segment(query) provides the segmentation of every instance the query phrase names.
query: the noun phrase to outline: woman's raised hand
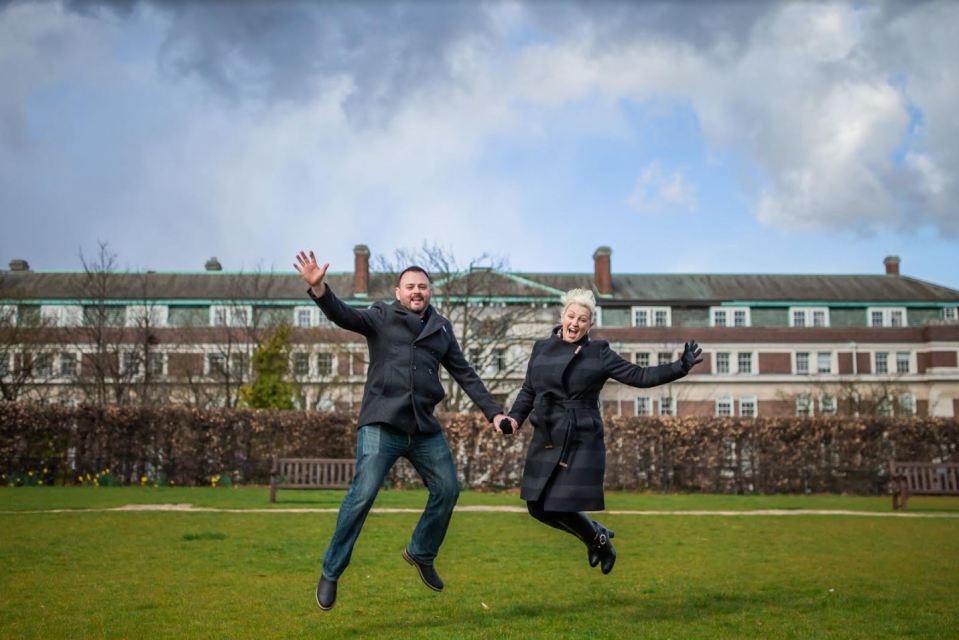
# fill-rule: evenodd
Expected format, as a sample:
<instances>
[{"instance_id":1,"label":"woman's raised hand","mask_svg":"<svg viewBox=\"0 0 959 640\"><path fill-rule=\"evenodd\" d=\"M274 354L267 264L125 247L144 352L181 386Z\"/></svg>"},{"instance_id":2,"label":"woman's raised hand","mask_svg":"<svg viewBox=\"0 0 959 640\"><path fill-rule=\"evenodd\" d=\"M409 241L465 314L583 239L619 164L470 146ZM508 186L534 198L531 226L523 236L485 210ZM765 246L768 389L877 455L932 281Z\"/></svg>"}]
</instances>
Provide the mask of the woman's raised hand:
<instances>
[{"instance_id":1,"label":"woman's raised hand","mask_svg":"<svg viewBox=\"0 0 959 640\"><path fill-rule=\"evenodd\" d=\"M297 261L294 266L308 284L318 293L322 293L322 287L329 263L325 263L321 268L318 264L314 253L311 249L308 254L302 250L296 256Z\"/></svg>"}]
</instances>

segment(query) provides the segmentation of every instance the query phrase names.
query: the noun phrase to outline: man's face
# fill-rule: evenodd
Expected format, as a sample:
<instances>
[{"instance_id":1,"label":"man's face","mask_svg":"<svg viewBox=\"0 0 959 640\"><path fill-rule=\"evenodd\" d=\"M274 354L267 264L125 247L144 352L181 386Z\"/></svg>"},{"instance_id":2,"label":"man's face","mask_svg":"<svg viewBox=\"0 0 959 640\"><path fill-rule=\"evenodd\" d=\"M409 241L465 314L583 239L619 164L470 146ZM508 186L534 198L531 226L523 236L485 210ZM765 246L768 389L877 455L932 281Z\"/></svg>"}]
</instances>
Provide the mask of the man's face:
<instances>
[{"instance_id":1,"label":"man's face","mask_svg":"<svg viewBox=\"0 0 959 640\"><path fill-rule=\"evenodd\" d=\"M428 277L422 272L410 271L403 275L398 286L395 290L395 296L402 306L418 314L422 314L429 304L432 292Z\"/></svg>"}]
</instances>

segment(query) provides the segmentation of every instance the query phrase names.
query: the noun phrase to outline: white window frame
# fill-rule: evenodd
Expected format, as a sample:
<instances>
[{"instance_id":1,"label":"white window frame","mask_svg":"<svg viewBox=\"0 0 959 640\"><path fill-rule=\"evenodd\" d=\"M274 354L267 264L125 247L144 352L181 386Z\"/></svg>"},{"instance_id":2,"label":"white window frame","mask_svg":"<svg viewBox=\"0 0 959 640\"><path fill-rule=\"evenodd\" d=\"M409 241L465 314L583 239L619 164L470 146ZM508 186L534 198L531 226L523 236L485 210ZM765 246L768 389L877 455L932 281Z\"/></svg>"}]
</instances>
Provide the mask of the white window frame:
<instances>
[{"instance_id":1,"label":"white window frame","mask_svg":"<svg viewBox=\"0 0 959 640\"><path fill-rule=\"evenodd\" d=\"M733 398L728 396L716 398L715 402L714 415L717 417L735 417L735 404ZM722 406L728 406L728 413L726 414L721 413L720 408Z\"/></svg>"},{"instance_id":2,"label":"white window frame","mask_svg":"<svg viewBox=\"0 0 959 640\"><path fill-rule=\"evenodd\" d=\"M917 415L917 404L915 394L909 392L900 394L897 399L897 405L901 412L900 415L913 416ZM903 410L903 398L909 398L909 409L907 412Z\"/></svg>"},{"instance_id":3,"label":"white window frame","mask_svg":"<svg viewBox=\"0 0 959 640\"><path fill-rule=\"evenodd\" d=\"M18 315L18 305L1 304L0 307L0 325L4 326L13 327L17 325Z\"/></svg>"},{"instance_id":4,"label":"white window frame","mask_svg":"<svg viewBox=\"0 0 959 640\"><path fill-rule=\"evenodd\" d=\"M311 328L316 326L316 312L320 310L315 306L307 306L295 306L293 309L292 326L298 328ZM304 312L308 314L308 323L304 326L299 323L299 315Z\"/></svg>"},{"instance_id":5,"label":"white window frame","mask_svg":"<svg viewBox=\"0 0 959 640\"><path fill-rule=\"evenodd\" d=\"M670 351L656 351L656 366L660 366L666 364L670 364L676 360L674 352ZM662 355L668 355L664 362L663 360Z\"/></svg>"},{"instance_id":6,"label":"white window frame","mask_svg":"<svg viewBox=\"0 0 959 640\"><path fill-rule=\"evenodd\" d=\"M228 371L229 361L226 354L218 352L206 352L204 360L204 374L208 377L213 375L213 368L211 363L211 359L216 358L223 358L223 369Z\"/></svg>"},{"instance_id":7,"label":"white window frame","mask_svg":"<svg viewBox=\"0 0 959 640\"><path fill-rule=\"evenodd\" d=\"M872 354L872 370L873 374L878 375L890 375L889 358L889 354L895 352L883 351L873 351ZM877 360L877 356L880 354L885 354L886 358L885 367L885 371L882 372L878 371Z\"/></svg>"},{"instance_id":8,"label":"white window frame","mask_svg":"<svg viewBox=\"0 0 959 640\"><path fill-rule=\"evenodd\" d=\"M11 353L4 354L0 353L0 377L8 375L12 372L13 367L11 365L13 357L13 354Z\"/></svg>"},{"instance_id":9,"label":"white window frame","mask_svg":"<svg viewBox=\"0 0 959 640\"><path fill-rule=\"evenodd\" d=\"M630 313L631 321L631 326L643 328L652 328L664 326L667 327L672 327L671 314L671 307L665 306L633 306ZM666 325L655 325L655 315L657 311L665 311L666 315ZM646 313L648 322L645 326L637 324L637 312L642 311Z\"/></svg>"},{"instance_id":10,"label":"white window frame","mask_svg":"<svg viewBox=\"0 0 959 640\"><path fill-rule=\"evenodd\" d=\"M834 360L835 358L833 352L816 351L816 360L815 375L831 375L836 368L834 365ZM828 356L828 371L821 371L820 358L824 355Z\"/></svg>"},{"instance_id":11,"label":"white window frame","mask_svg":"<svg viewBox=\"0 0 959 640\"><path fill-rule=\"evenodd\" d=\"M814 328L814 322L815 312L824 312L824 327L830 327L830 316L828 307L789 307L789 311L788 318L790 327ZM802 316L804 324L800 325L795 324L797 314Z\"/></svg>"},{"instance_id":12,"label":"white window frame","mask_svg":"<svg viewBox=\"0 0 959 640\"><path fill-rule=\"evenodd\" d=\"M639 417L649 417L653 415L652 396L637 396L634 401L634 414ZM645 400L646 410L644 413L640 411L640 402Z\"/></svg>"},{"instance_id":13,"label":"white window frame","mask_svg":"<svg viewBox=\"0 0 959 640\"><path fill-rule=\"evenodd\" d=\"M57 360L57 353L50 351L40 351L32 354L31 365L31 373L38 377L43 377L47 378L58 377ZM50 370L46 373L39 372L38 362L40 358L46 359L49 363Z\"/></svg>"},{"instance_id":14,"label":"white window frame","mask_svg":"<svg viewBox=\"0 0 959 640\"><path fill-rule=\"evenodd\" d=\"M137 354L136 350L128 349L120 352L119 357L119 374L122 376L129 376L133 378L139 378L143 372L142 362L136 360L136 369L133 371L128 370L127 365L127 361L130 359L136 359Z\"/></svg>"},{"instance_id":15,"label":"white window frame","mask_svg":"<svg viewBox=\"0 0 959 640\"><path fill-rule=\"evenodd\" d=\"M813 399L807 394L800 394L796 396L795 405L795 416L808 417L815 415L815 405ZM800 405L803 402L808 410L808 413L800 413Z\"/></svg>"},{"instance_id":16,"label":"white window frame","mask_svg":"<svg viewBox=\"0 0 959 640\"><path fill-rule=\"evenodd\" d=\"M828 394L824 394L819 397L819 409L821 415L836 415L838 412L838 404L837 399L834 395ZM827 398L831 401L827 407Z\"/></svg>"},{"instance_id":17,"label":"white window frame","mask_svg":"<svg viewBox=\"0 0 959 640\"><path fill-rule=\"evenodd\" d=\"M229 326L227 327L241 326L245 327L252 326L252 320L253 314L251 305L210 305L209 326L215 327L218 326ZM236 322L234 318L234 312L240 309L244 310L246 317L246 322L241 324ZM214 322L218 311L222 310L225 313L225 325L218 325Z\"/></svg>"},{"instance_id":18,"label":"white window frame","mask_svg":"<svg viewBox=\"0 0 959 640\"><path fill-rule=\"evenodd\" d=\"M305 351L295 351L290 354L290 371L293 376L303 376L307 378L313 378L313 362L312 353ZM298 356L302 356L306 358L306 373L298 373L296 370L296 361Z\"/></svg>"},{"instance_id":19,"label":"white window frame","mask_svg":"<svg viewBox=\"0 0 959 640\"><path fill-rule=\"evenodd\" d=\"M746 322L745 327L751 327L751 307L721 306L714 306L709 309L710 317L710 327L715 327L719 326L729 328L735 328L735 312L740 312L744 311L746 316ZM725 313L725 324L721 325L716 323L716 311L721 311Z\"/></svg>"},{"instance_id":20,"label":"white window frame","mask_svg":"<svg viewBox=\"0 0 959 640\"><path fill-rule=\"evenodd\" d=\"M913 355L911 351L895 351L895 374L909 374L914 371L913 360ZM900 358L899 356L905 354L906 356L906 371L899 371Z\"/></svg>"},{"instance_id":21,"label":"white window frame","mask_svg":"<svg viewBox=\"0 0 959 640\"><path fill-rule=\"evenodd\" d=\"M41 305L40 310L42 322L51 326L60 327L78 327L83 325L83 305Z\"/></svg>"},{"instance_id":22,"label":"white window frame","mask_svg":"<svg viewBox=\"0 0 959 640\"><path fill-rule=\"evenodd\" d=\"M741 417L747 417L749 418L758 417L758 401L756 396L746 396L738 398L738 415ZM744 415L742 406L744 402L751 403L753 408L753 412L751 416Z\"/></svg>"},{"instance_id":23,"label":"white window frame","mask_svg":"<svg viewBox=\"0 0 959 640\"><path fill-rule=\"evenodd\" d=\"M168 375L168 360L167 353L154 351L148 354L145 364L145 371L149 371L151 366L150 359L152 358L159 357L161 361L160 372L151 372L150 375L155 376L164 377Z\"/></svg>"},{"instance_id":24,"label":"white window frame","mask_svg":"<svg viewBox=\"0 0 959 640\"><path fill-rule=\"evenodd\" d=\"M959 322L959 306L948 306L942 308L942 319L944 323L950 323L950 324Z\"/></svg>"},{"instance_id":25,"label":"white window frame","mask_svg":"<svg viewBox=\"0 0 959 640\"><path fill-rule=\"evenodd\" d=\"M756 351L749 351L745 350L735 351L729 351L723 350L712 352L712 371L713 375L722 376L750 376L757 375L758 369L758 355ZM739 362L740 354L748 354L750 355L751 370L747 372L740 371ZM728 372L720 373L718 369L719 359L719 354L728 354L729 358L729 368Z\"/></svg>"},{"instance_id":26,"label":"white window frame","mask_svg":"<svg viewBox=\"0 0 959 640\"><path fill-rule=\"evenodd\" d=\"M634 363L638 366L645 367L649 367L651 360L651 352L647 351L638 351L633 354ZM641 365L640 361L640 356L646 356L646 363Z\"/></svg>"},{"instance_id":27,"label":"white window frame","mask_svg":"<svg viewBox=\"0 0 959 640\"><path fill-rule=\"evenodd\" d=\"M793 375L811 375L811 354L814 352L808 351L804 351L800 352L798 351L793 353ZM807 357L807 365L805 371L800 371L798 367L798 356L804 353Z\"/></svg>"},{"instance_id":28,"label":"white window frame","mask_svg":"<svg viewBox=\"0 0 959 640\"><path fill-rule=\"evenodd\" d=\"M323 351L321 351L316 354L316 371L319 378L335 375L336 369L336 357L334 353ZM330 368L329 373L322 372L319 364L320 356L328 356L330 357Z\"/></svg>"},{"instance_id":29,"label":"white window frame","mask_svg":"<svg viewBox=\"0 0 959 640\"><path fill-rule=\"evenodd\" d=\"M81 355L79 352L67 350L62 350L57 353L56 362L56 377L61 378L67 378L76 377L79 373ZM63 374L63 356L66 354L70 354L74 356L74 362L73 371L69 374Z\"/></svg>"},{"instance_id":30,"label":"white window frame","mask_svg":"<svg viewBox=\"0 0 959 640\"><path fill-rule=\"evenodd\" d=\"M168 325L169 308L165 305L127 305L125 315L125 326L130 327L145 326L140 322L149 315L149 326L154 327L164 327Z\"/></svg>"},{"instance_id":31,"label":"white window frame","mask_svg":"<svg viewBox=\"0 0 959 640\"><path fill-rule=\"evenodd\" d=\"M882 327L892 327L891 317L893 312L902 312L902 325L899 327L905 327L909 326L908 320L908 316L906 307L897 307L891 306L889 307L868 307L866 311L866 323L867 327L873 328L872 319L873 312L881 313L882 317Z\"/></svg>"},{"instance_id":32,"label":"white window frame","mask_svg":"<svg viewBox=\"0 0 959 640\"><path fill-rule=\"evenodd\" d=\"M658 400L658 406L659 416L667 416L676 417L676 398L673 396L660 396ZM669 400L669 413L663 413L663 400Z\"/></svg>"}]
</instances>

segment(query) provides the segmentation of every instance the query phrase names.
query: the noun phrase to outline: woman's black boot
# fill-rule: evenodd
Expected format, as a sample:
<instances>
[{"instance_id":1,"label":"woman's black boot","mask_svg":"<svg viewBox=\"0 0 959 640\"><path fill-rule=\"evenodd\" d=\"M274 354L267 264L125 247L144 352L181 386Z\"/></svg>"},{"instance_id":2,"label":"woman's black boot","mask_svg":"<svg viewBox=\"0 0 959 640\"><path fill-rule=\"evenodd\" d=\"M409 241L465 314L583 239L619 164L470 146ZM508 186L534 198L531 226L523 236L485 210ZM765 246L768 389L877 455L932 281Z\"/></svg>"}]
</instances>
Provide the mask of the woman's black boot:
<instances>
[{"instance_id":1,"label":"woman's black boot","mask_svg":"<svg viewBox=\"0 0 959 640\"><path fill-rule=\"evenodd\" d=\"M616 553L611 541L615 534L611 531L593 520L595 532L595 537L592 543L588 547L588 558L590 566L594 567L601 563L601 569L604 575L610 573L615 563L616 557Z\"/></svg>"}]
</instances>

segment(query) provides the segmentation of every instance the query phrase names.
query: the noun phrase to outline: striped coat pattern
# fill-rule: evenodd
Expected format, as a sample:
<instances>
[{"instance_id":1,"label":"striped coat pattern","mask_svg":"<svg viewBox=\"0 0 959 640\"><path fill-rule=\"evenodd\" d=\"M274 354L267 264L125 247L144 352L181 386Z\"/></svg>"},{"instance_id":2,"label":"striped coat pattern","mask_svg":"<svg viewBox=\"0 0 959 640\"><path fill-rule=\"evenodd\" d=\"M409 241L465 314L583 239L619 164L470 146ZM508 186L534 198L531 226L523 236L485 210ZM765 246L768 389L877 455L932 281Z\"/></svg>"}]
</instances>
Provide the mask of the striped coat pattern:
<instances>
[{"instance_id":1,"label":"striped coat pattern","mask_svg":"<svg viewBox=\"0 0 959 640\"><path fill-rule=\"evenodd\" d=\"M595 511L605 509L603 490L605 459L603 424L599 410L599 394L605 382L611 378L629 386L645 388L664 384L686 376L679 361L652 367L640 367L625 360L611 349L608 342L601 340L592 341L586 336L576 343L564 342L555 328L550 337L535 343L521 390L509 414L521 425L528 417L534 429L524 467L521 498L528 501L544 500L544 509L551 511Z\"/></svg>"}]
</instances>

